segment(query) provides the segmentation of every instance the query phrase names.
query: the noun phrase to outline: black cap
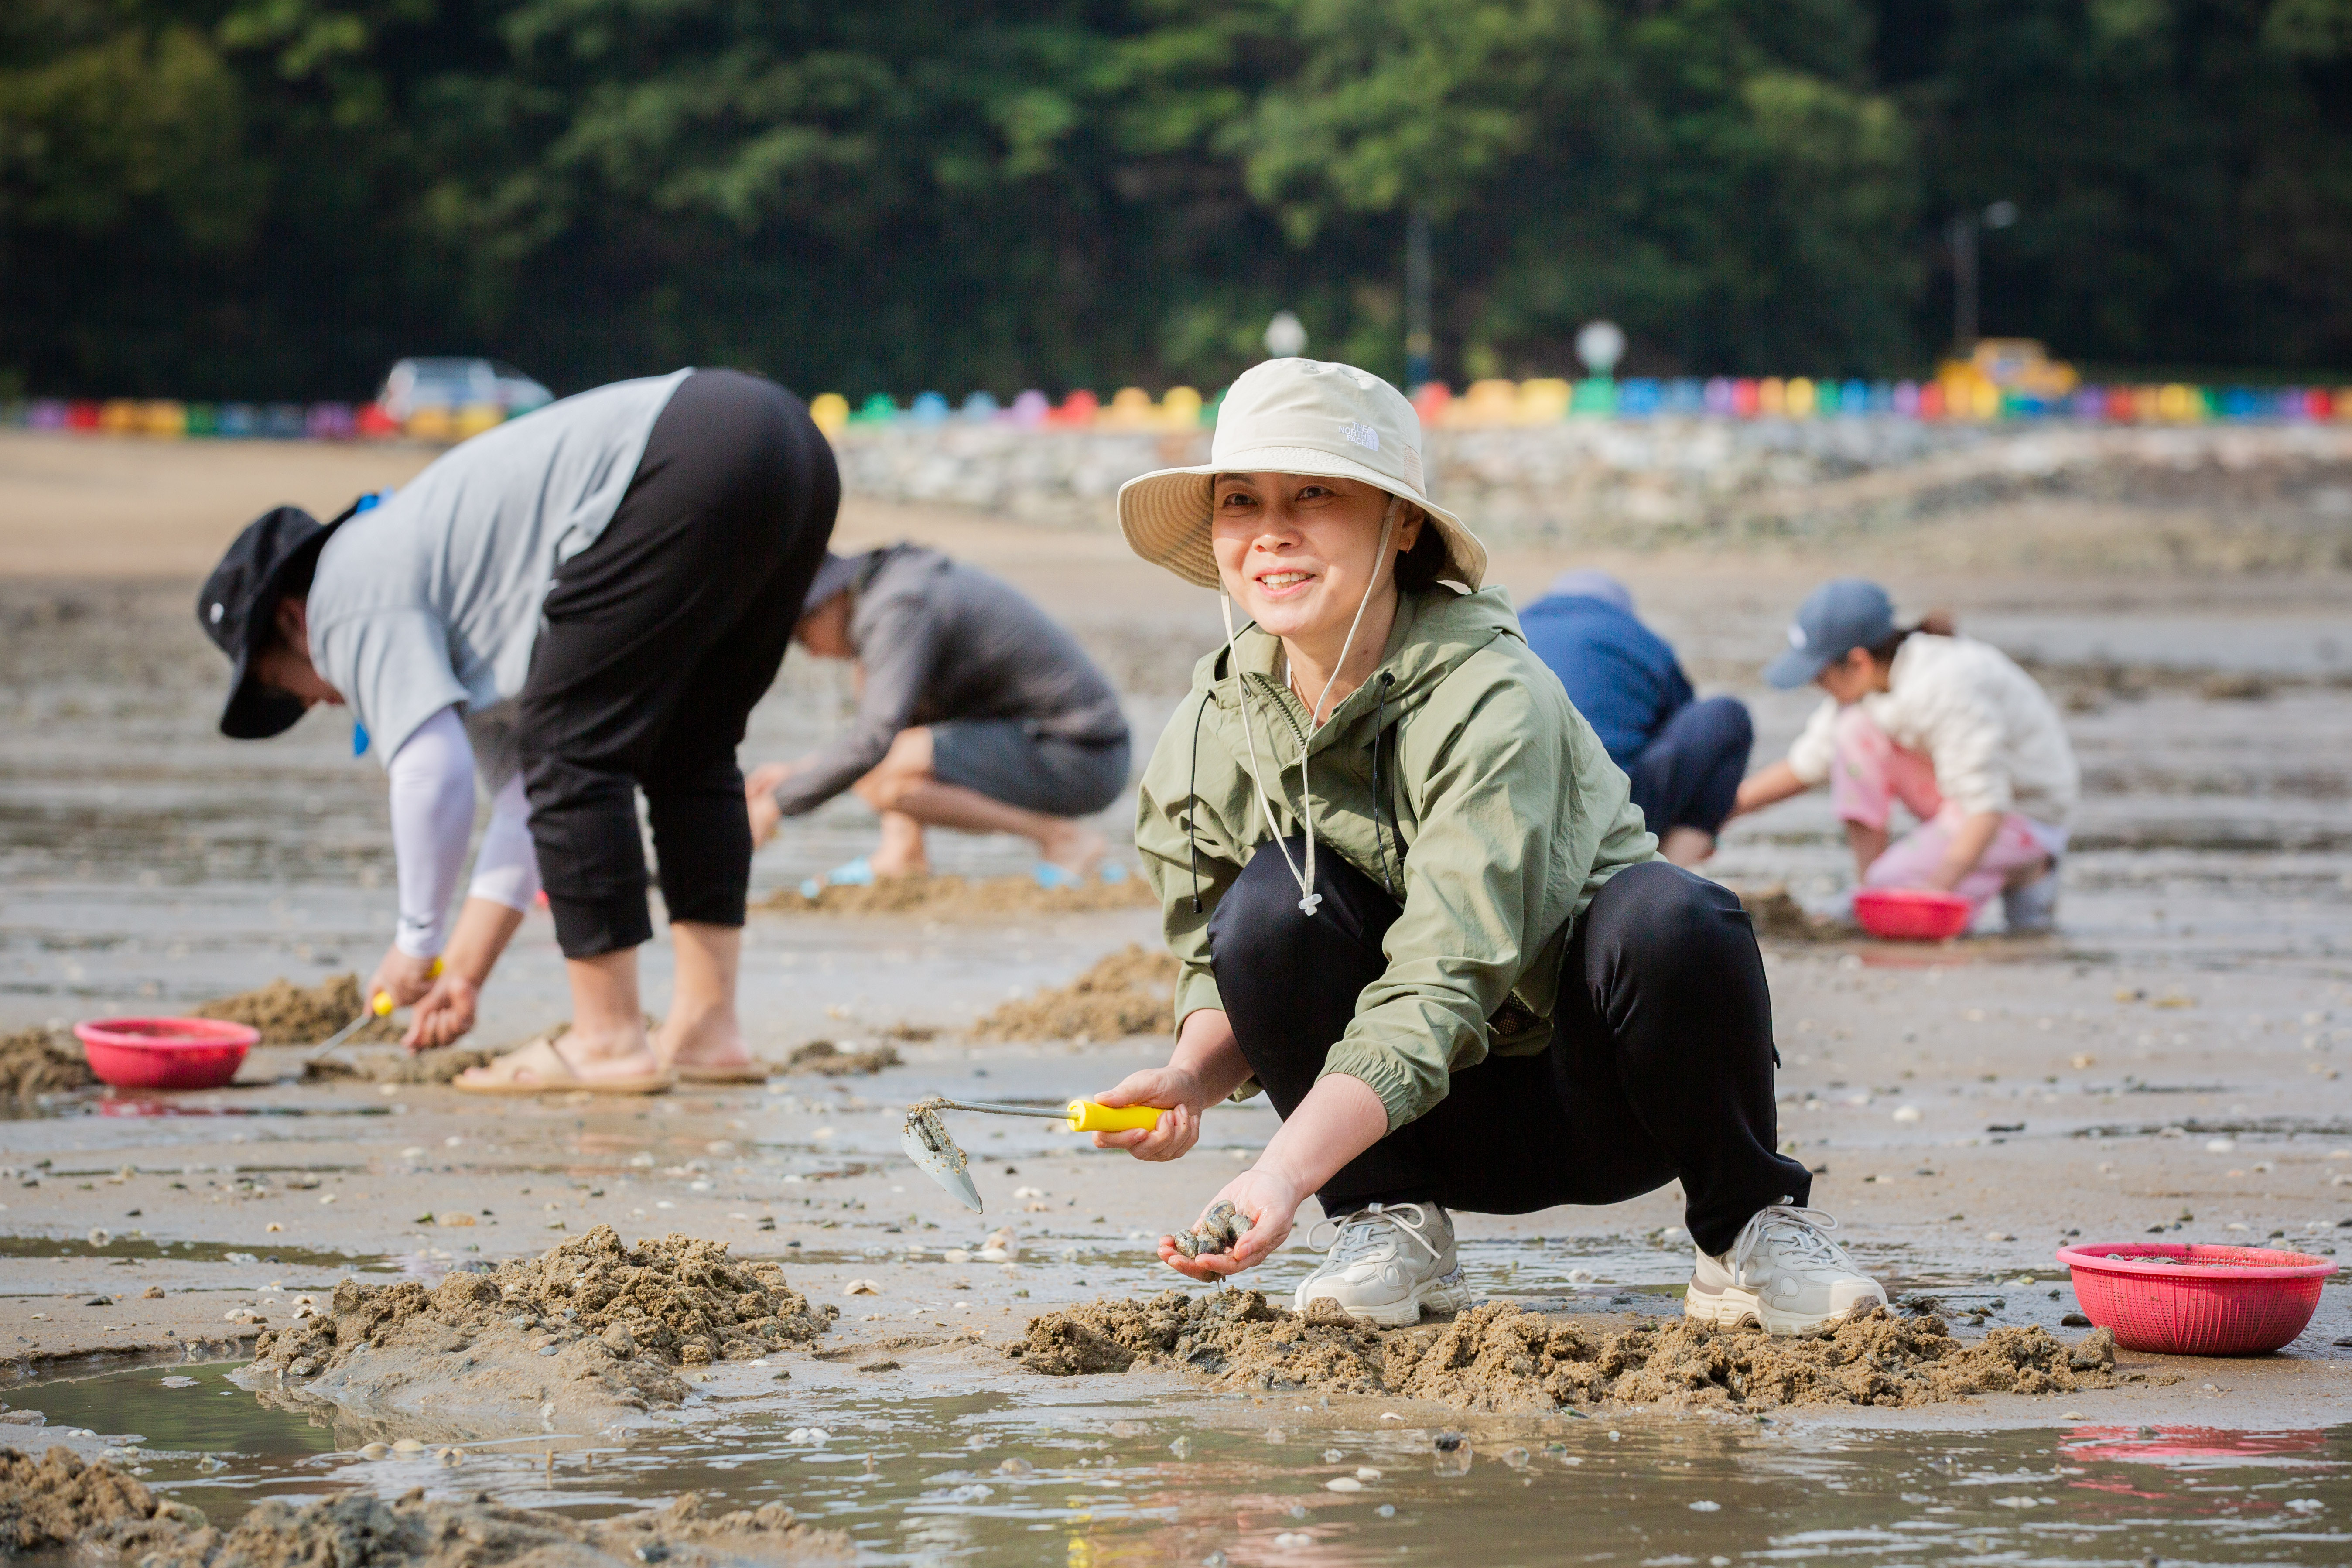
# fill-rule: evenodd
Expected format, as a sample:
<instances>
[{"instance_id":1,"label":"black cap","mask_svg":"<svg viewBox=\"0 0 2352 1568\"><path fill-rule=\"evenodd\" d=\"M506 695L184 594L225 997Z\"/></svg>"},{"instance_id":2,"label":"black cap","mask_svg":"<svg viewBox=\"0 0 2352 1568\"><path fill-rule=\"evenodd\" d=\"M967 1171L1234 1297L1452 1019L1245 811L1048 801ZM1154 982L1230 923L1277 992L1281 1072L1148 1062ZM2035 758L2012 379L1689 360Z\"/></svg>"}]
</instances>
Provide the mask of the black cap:
<instances>
[{"instance_id":1,"label":"black cap","mask_svg":"<svg viewBox=\"0 0 2352 1568\"><path fill-rule=\"evenodd\" d=\"M222 733L235 739L264 739L285 731L302 717L306 706L297 698L266 685L251 671L252 659L269 638L278 604L293 580L306 578L327 538L344 518L324 525L299 507L281 506L258 518L241 532L205 583L196 605L198 622L233 663L231 690L218 723Z\"/></svg>"}]
</instances>

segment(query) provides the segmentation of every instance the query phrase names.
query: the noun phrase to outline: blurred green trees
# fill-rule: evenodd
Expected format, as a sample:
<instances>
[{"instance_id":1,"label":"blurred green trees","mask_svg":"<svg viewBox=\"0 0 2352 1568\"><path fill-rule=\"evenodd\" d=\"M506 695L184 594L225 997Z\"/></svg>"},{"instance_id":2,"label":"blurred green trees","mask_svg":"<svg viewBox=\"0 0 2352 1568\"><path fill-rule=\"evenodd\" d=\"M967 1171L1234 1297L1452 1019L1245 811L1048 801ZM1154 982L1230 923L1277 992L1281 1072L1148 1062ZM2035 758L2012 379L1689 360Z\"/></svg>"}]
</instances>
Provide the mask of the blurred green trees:
<instances>
[{"instance_id":1,"label":"blurred green trees","mask_svg":"<svg viewBox=\"0 0 2352 1568\"><path fill-rule=\"evenodd\" d=\"M2352 0L970 0L955 6L793 0L11 0L0 8L0 390L247 397L362 395L400 353L495 353L567 389L689 362L752 365L808 391L1217 383L1247 363L1275 308L1302 314L1312 351L1400 373L1403 216L1424 208L1436 234L1439 374L1565 372L1575 326L1605 312L1628 328L1634 370L1885 374L1922 368L1948 329L1945 217L2007 198L2024 216L1984 243L1985 329L2042 335L2075 358L2295 366L2352 364Z\"/></svg>"}]
</instances>

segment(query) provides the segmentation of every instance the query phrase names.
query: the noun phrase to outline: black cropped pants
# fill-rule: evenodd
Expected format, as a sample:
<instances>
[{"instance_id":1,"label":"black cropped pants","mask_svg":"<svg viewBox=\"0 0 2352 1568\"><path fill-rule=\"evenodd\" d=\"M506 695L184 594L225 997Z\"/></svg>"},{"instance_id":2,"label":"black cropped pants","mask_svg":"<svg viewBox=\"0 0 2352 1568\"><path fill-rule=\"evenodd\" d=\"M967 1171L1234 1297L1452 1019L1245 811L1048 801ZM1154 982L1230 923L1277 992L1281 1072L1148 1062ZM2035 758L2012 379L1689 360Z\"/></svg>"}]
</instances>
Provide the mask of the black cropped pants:
<instances>
[{"instance_id":1,"label":"black cropped pants","mask_svg":"<svg viewBox=\"0 0 2352 1568\"><path fill-rule=\"evenodd\" d=\"M841 489L831 449L798 397L763 379L730 371L697 371L679 384L656 423L628 489L603 534L556 571L519 706L519 735L534 847L562 952L582 959L645 943L652 935L635 791L646 792L662 894L669 920L741 926L752 847L737 752L751 710L773 682L833 528Z\"/></svg>"},{"instance_id":2,"label":"black cropped pants","mask_svg":"<svg viewBox=\"0 0 2352 1568\"><path fill-rule=\"evenodd\" d=\"M1734 893L1662 861L1621 870L1602 889L1576 927L1566 954L1552 1042L1534 1056L1490 1058L1453 1073L1445 1100L1342 1168L1318 1195L1327 1215L1339 1215L1371 1203L1430 1201L1467 1212L1518 1214L1562 1204L1613 1204L1681 1181L1687 1227L1699 1247L1720 1255L1759 1207L1809 1198L1808 1168L1775 1152L1774 1048L1768 987L1751 926ZM1213 971L1242 1053L1279 1113L1287 1118L1318 1079L1328 1052L1355 1015L1358 994L1387 968L1381 941L1401 909L1373 880L1331 854L1318 857L1318 912L1301 915L1298 889L1276 848L1263 846L1218 904L1210 924Z\"/></svg>"},{"instance_id":3,"label":"black cropped pants","mask_svg":"<svg viewBox=\"0 0 2352 1568\"><path fill-rule=\"evenodd\" d=\"M1663 837L1672 827L1689 826L1717 836L1730 814L1752 750L1753 724L1747 708L1736 698L1720 697L1690 702L1676 712L1626 768L1633 803L1643 810L1650 831Z\"/></svg>"}]
</instances>

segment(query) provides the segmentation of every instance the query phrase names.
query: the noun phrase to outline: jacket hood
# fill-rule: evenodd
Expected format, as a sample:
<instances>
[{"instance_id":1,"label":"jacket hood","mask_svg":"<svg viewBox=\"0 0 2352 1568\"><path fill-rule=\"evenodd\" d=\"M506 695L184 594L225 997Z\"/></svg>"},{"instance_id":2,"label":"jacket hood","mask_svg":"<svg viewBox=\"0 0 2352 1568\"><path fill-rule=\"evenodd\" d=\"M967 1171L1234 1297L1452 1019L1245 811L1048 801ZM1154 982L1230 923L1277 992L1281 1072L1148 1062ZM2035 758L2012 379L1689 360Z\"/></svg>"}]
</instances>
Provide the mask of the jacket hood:
<instances>
[{"instance_id":1,"label":"jacket hood","mask_svg":"<svg viewBox=\"0 0 2352 1568\"><path fill-rule=\"evenodd\" d=\"M1438 687L1462 664L1501 637L1524 640L1505 591L1493 587L1465 595L1443 586L1401 595L1396 619L1381 659L1363 684L1341 701L1308 742L1310 755L1354 733L1369 715L1377 722L1383 710L1389 722L1426 702ZM1252 622L1237 633L1234 646L1244 677L1261 676L1280 687L1280 639ZM1204 694L1223 720L1230 717L1234 690L1223 645L1196 662L1192 689Z\"/></svg>"}]
</instances>

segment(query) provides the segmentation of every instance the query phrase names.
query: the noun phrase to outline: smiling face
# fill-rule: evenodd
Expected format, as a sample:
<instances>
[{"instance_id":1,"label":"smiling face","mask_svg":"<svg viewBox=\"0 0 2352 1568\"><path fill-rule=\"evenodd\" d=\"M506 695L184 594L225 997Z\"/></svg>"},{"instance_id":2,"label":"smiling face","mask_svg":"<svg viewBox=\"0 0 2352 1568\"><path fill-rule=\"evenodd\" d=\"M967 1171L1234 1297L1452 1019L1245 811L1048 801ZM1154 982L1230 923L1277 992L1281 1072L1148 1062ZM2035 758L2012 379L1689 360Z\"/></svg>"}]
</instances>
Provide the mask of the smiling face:
<instances>
[{"instance_id":1,"label":"smiling face","mask_svg":"<svg viewBox=\"0 0 2352 1568\"><path fill-rule=\"evenodd\" d=\"M1354 619L1372 578L1388 492L1357 480L1272 473L1215 475L1213 495L1212 546L1225 588L1260 626L1288 642L1337 646ZM1391 563L1380 572L1379 594L1390 601L1396 594L1392 555L1412 549L1425 521L1417 508L1403 507L1390 542Z\"/></svg>"}]
</instances>

